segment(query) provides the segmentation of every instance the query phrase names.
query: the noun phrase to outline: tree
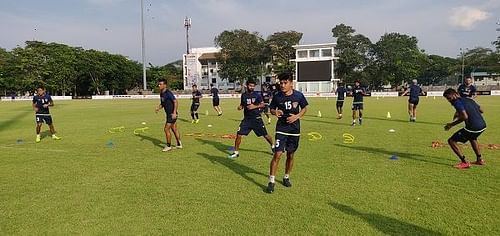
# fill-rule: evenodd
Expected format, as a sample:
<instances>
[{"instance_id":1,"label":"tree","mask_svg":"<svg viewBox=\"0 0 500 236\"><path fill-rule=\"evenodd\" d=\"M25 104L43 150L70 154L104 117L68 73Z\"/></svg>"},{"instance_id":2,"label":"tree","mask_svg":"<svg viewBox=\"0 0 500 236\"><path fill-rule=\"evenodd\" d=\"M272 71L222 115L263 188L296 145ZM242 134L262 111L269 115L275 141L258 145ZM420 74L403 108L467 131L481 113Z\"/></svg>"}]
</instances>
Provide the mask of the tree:
<instances>
[{"instance_id":1,"label":"tree","mask_svg":"<svg viewBox=\"0 0 500 236\"><path fill-rule=\"evenodd\" d=\"M380 40L374 45L373 54L374 63L376 63L379 70L380 71L376 74L383 77L382 81L392 83L390 84L399 85L401 81L406 81L417 78L421 70L421 66L426 59L426 55L420 51L417 45L418 41L416 37L406 35L397 33L389 33L382 36Z\"/></svg>"},{"instance_id":2,"label":"tree","mask_svg":"<svg viewBox=\"0 0 500 236\"><path fill-rule=\"evenodd\" d=\"M370 54L372 47L371 41L365 36L361 34L354 34L356 31L350 26L343 24L338 24L332 30L332 35L337 38L337 44L336 48L339 52L338 56L340 58L335 69L337 76L347 82L352 82L357 79L368 80L369 73L362 73L369 65L371 61ZM372 64L370 71L375 67Z\"/></svg>"},{"instance_id":3,"label":"tree","mask_svg":"<svg viewBox=\"0 0 500 236\"><path fill-rule=\"evenodd\" d=\"M496 48L498 52L500 49L500 36L498 36L496 41L493 41L492 43Z\"/></svg>"},{"instance_id":4,"label":"tree","mask_svg":"<svg viewBox=\"0 0 500 236\"><path fill-rule=\"evenodd\" d=\"M420 74L418 78L419 83L426 85L441 85L445 83L450 80L450 76L457 72L457 65L459 65L461 60L456 59L447 57L443 57L438 55L428 55L425 60L422 61ZM456 77L452 80L456 81Z\"/></svg>"},{"instance_id":5,"label":"tree","mask_svg":"<svg viewBox=\"0 0 500 236\"><path fill-rule=\"evenodd\" d=\"M218 56L218 60L220 63L219 75L223 78L227 78L230 82L237 81L242 82L247 79L253 79L260 75L264 49L264 41L257 32L251 33L242 29L230 31L224 31L216 37L214 41L216 45L222 49Z\"/></svg>"},{"instance_id":6,"label":"tree","mask_svg":"<svg viewBox=\"0 0 500 236\"><path fill-rule=\"evenodd\" d=\"M277 74L287 71L295 71L295 63L291 62L292 59L295 59L295 50L292 46L299 44L300 41L303 35L302 33L295 31L283 31L281 32L277 32L269 36L266 41L266 47L269 49L263 54L265 55L269 51L271 55L272 67L273 72Z\"/></svg>"}]
</instances>

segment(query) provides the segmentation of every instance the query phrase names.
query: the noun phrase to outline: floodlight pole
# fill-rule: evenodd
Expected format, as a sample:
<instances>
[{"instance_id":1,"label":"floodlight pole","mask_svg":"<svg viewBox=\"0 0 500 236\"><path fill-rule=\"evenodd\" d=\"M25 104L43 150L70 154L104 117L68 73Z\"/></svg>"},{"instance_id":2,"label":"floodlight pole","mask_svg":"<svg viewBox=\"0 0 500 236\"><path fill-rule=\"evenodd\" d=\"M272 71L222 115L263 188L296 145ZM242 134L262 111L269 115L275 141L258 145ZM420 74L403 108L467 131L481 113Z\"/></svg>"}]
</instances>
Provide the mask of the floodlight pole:
<instances>
[{"instance_id":1,"label":"floodlight pole","mask_svg":"<svg viewBox=\"0 0 500 236\"><path fill-rule=\"evenodd\" d=\"M142 56L143 74L143 89L144 91L147 90L146 73L145 54L145 45L144 26L144 0L141 0L141 27L142 45Z\"/></svg>"},{"instance_id":2,"label":"floodlight pole","mask_svg":"<svg viewBox=\"0 0 500 236\"><path fill-rule=\"evenodd\" d=\"M186 30L186 54L189 54L190 53L189 42L189 30L191 27L191 18L189 18L186 16L184 20L184 26Z\"/></svg>"},{"instance_id":3,"label":"floodlight pole","mask_svg":"<svg viewBox=\"0 0 500 236\"><path fill-rule=\"evenodd\" d=\"M463 85L464 81L464 61L465 63L464 56L464 52L462 48L460 48L461 52L462 60L461 75L461 82Z\"/></svg>"}]
</instances>

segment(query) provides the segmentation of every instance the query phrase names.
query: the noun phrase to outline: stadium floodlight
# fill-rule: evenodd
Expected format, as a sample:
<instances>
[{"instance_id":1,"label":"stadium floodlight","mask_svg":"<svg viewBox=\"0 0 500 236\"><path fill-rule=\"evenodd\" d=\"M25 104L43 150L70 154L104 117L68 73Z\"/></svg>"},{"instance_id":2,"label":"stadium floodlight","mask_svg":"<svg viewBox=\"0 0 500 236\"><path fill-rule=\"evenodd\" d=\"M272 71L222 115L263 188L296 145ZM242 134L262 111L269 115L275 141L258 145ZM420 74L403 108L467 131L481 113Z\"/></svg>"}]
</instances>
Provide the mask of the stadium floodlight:
<instances>
[{"instance_id":1,"label":"stadium floodlight","mask_svg":"<svg viewBox=\"0 0 500 236\"><path fill-rule=\"evenodd\" d=\"M144 92L147 88L146 75L145 52L145 45L144 26L144 0L141 0L141 27L142 45L142 51L141 49L142 56L143 74L143 88Z\"/></svg>"},{"instance_id":2,"label":"stadium floodlight","mask_svg":"<svg viewBox=\"0 0 500 236\"><path fill-rule=\"evenodd\" d=\"M184 20L184 26L186 29L186 54L189 54L190 53L189 44L189 30L191 27L191 18L189 18L186 16Z\"/></svg>"}]
</instances>

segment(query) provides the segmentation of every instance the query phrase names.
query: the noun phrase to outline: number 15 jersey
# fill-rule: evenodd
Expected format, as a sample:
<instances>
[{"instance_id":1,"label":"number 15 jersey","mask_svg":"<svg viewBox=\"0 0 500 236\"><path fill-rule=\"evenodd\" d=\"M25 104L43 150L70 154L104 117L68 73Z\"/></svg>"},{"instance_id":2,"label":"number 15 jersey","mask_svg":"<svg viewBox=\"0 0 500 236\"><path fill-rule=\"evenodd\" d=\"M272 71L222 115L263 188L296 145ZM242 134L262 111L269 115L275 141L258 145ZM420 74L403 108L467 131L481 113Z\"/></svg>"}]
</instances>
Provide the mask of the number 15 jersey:
<instances>
[{"instance_id":1,"label":"number 15 jersey","mask_svg":"<svg viewBox=\"0 0 500 236\"><path fill-rule=\"evenodd\" d=\"M293 90L291 95L287 96L281 91L276 94L271 101L270 108L275 110L279 110L283 112L283 114L278 120L276 127L276 133L281 134L295 136L300 136L300 119L298 119L292 123L287 123L287 118L293 115L297 114L309 104L303 94L299 91Z\"/></svg>"}]
</instances>

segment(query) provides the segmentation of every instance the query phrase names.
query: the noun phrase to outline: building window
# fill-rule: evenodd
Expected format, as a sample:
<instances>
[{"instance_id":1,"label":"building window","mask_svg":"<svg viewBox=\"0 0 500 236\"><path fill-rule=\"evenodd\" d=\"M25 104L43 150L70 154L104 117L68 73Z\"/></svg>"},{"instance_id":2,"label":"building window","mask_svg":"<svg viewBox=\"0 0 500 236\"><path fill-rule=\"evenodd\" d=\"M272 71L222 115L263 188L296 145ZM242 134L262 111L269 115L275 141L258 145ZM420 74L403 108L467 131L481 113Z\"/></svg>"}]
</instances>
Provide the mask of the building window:
<instances>
[{"instance_id":1,"label":"building window","mask_svg":"<svg viewBox=\"0 0 500 236\"><path fill-rule=\"evenodd\" d=\"M307 50L302 50L297 52L297 57L300 58L307 58Z\"/></svg>"},{"instance_id":2,"label":"building window","mask_svg":"<svg viewBox=\"0 0 500 236\"><path fill-rule=\"evenodd\" d=\"M320 56L325 57L331 57L332 55L332 49L322 49L321 52L322 55Z\"/></svg>"},{"instance_id":3,"label":"building window","mask_svg":"<svg viewBox=\"0 0 500 236\"><path fill-rule=\"evenodd\" d=\"M309 57L313 58L314 57L320 57L319 50L310 50L309 53Z\"/></svg>"},{"instance_id":4,"label":"building window","mask_svg":"<svg viewBox=\"0 0 500 236\"><path fill-rule=\"evenodd\" d=\"M217 83L217 79L216 78L212 78L212 82L210 83L215 84Z\"/></svg>"}]
</instances>

